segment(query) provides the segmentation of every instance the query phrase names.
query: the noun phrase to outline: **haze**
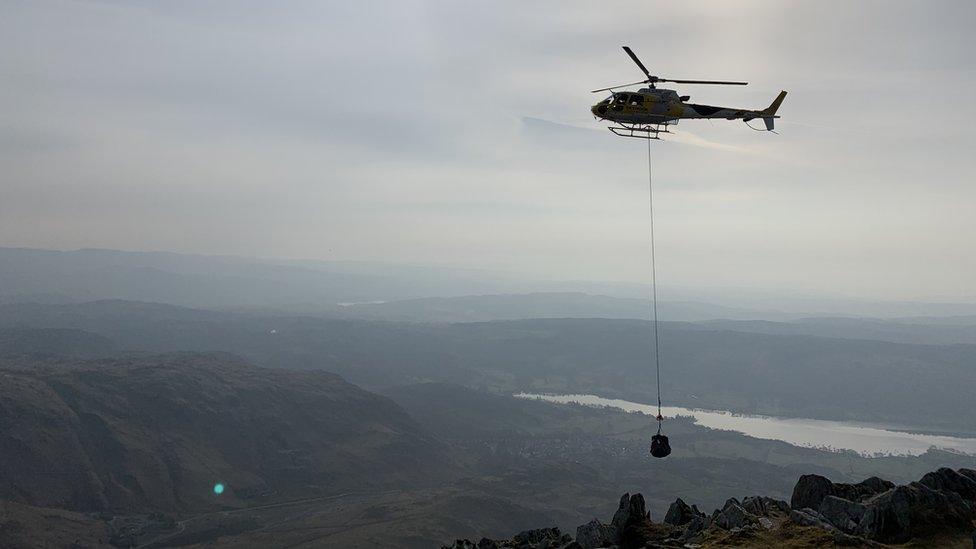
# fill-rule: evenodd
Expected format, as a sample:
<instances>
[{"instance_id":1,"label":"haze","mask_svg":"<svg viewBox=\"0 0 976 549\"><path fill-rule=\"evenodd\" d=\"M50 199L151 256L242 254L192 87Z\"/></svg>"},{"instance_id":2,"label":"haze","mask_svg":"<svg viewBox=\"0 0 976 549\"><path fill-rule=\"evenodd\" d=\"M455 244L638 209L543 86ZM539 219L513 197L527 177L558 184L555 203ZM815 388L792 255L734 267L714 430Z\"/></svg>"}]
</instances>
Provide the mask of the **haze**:
<instances>
[{"instance_id":1,"label":"haze","mask_svg":"<svg viewBox=\"0 0 976 549\"><path fill-rule=\"evenodd\" d=\"M972 300L976 293L976 194L970 162L976 142L972 37L976 8L972 2L870 2L823 4L819 2L656 3L248 2L5 2L0 8L0 245L58 249L90 247L290 258L435 263L505 270L538 277L644 282L648 276L645 144L615 138L589 116L590 89L636 80L640 75L619 47L628 43L656 74L675 78L746 79L749 87L678 87L698 102L755 108L765 107L780 89L789 90L776 135L753 132L740 123L682 123L672 140L652 144L659 230L659 276L667 284L813 290L868 298Z\"/></svg>"}]
</instances>

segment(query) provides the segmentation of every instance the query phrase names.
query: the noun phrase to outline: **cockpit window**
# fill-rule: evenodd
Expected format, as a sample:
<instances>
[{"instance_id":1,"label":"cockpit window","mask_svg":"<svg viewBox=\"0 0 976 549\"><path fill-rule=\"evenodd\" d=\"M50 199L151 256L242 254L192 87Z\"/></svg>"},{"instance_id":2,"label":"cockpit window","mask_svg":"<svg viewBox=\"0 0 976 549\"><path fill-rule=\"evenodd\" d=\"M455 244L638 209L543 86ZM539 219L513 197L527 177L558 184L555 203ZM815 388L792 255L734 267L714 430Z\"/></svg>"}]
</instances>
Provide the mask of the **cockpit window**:
<instances>
[{"instance_id":1,"label":"cockpit window","mask_svg":"<svg viewBox=\"0 0 976 549\"><path fill-rule=\"evenodd\" d=\"M644 97L638 94L635 94L630 96L629 101L629 105L634 106L640 106L643 102Z\"/></svg>"}]
</instances>

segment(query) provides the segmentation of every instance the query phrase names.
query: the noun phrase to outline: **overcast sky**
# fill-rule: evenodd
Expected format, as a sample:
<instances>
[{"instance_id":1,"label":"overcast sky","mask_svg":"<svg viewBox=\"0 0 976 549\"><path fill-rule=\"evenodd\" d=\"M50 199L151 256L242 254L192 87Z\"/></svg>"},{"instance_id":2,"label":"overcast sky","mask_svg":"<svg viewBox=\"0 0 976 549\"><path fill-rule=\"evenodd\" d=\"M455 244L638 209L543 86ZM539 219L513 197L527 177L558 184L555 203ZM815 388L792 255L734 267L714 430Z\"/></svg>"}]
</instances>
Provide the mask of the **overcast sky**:
<instances>
[{"instance_id":1,"label":"overcast sky","mask_svg":"<svg viewBox=\"0 0 976 549\"><path fill-rule=\"evenodd\" d=\"M763 109L781 89L789 90L776 135L752 131L739 121L683 121L674 136L652 144L660 280L669 284L815 290L871 298L976 298L976 101L976 2L959 2L381 2L56 2L4 0L0 5L0 245L66 249L92 247L294 258L380 260L486 267L566 279L645 280L647 271L647 163L645 142L614 137L589 115L590 89L637 80L641 75L619 47L628 43L655 74L667 77L747 80L747 87L685 86L677 89L702 103Z\"/></svg>"}]
</instances>

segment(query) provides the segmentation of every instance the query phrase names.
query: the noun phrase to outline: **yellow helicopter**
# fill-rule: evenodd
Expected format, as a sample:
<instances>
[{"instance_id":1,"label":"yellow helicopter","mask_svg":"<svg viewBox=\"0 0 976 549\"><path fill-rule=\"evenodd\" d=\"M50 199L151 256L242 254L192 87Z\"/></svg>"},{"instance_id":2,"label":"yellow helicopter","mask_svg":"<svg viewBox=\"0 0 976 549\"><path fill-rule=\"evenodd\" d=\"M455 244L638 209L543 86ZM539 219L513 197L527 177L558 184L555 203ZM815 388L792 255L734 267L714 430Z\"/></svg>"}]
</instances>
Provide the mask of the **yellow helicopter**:
<instances>
[{"instance_id":1,"label":"yellow helicopter","mask_svg":"<svg viewBox=\"0 0 976 549\"><path fill-rule=\"evenodd\" d=\"M610 96L590 108L595 117L614 123L607 128L617 136L651 139L659 139L659 133L669 133L668 126L676 124L680 119L742 119L748 126L748 122L759 117L763 120L767 131L774 131L774 120L779 117L776 113L788 92L782 90L768 108L760 110L743 109L687 103L691 96L679 96L676 91L656 88L655 83L666 82L686 84L747 85L748 82L704 80L670 79L653 76L628 46L623 46L624 50L638 66L647 78L643 81L595 90L591 93L610 91ZM619 92L615 90L641 84L650 85L635 92Z\"/></svg>"}]
</instances>

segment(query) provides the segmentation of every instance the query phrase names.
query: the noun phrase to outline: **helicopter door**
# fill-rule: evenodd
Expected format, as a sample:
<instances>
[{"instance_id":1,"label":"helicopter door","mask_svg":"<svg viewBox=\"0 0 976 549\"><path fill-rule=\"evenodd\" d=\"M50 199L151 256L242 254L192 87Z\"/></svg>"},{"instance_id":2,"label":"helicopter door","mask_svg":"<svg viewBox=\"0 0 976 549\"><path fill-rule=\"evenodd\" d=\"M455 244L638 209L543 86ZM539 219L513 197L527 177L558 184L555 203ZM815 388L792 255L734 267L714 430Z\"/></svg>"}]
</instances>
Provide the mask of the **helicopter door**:
<instances>
[{"instance_id":1,"label":"helicopter door","mask_svg":"<svg viewBox=\"0 0 976 549\"><path fill-rule=\"evenodd\" d=\"M629 98L629 94L618 94L615 99L612 106L612 110L617 111L622 111L624 107L628 102Z\"/></svg>"}]
</instances>

